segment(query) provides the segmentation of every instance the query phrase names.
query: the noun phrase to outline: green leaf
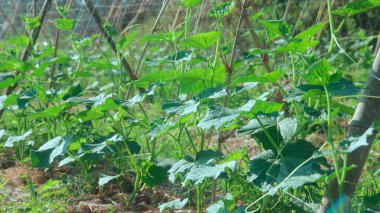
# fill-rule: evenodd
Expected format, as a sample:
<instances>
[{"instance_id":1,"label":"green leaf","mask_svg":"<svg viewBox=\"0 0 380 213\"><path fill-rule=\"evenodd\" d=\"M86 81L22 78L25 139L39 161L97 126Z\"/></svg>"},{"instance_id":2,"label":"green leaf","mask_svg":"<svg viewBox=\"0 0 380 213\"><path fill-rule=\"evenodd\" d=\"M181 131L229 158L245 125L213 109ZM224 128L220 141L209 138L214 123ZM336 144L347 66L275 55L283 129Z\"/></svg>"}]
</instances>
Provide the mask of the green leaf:
<instances>
[{"instance_id":1,"label":"green leaf","mask_svg":"<svg viewBox=\"0 0 380 213\"><path fill-rule=\"evenodd\" d=\"M290 140L292 137L296 132L298 125L298 121L296 117L293 118L289 117L284 119L279 122L278 123L278 124L282 138L286 141Z\"/></svg>"},{"instance_id":2,"label":"green leaf","mask_svg":"<svg viewBox=\"0 0 380 213\"><path fill-rule=\"evenodd\" d=\"M103 59L100 59L94 60L86 64L86 68L88 68L103 69L107 70L114 69L115 67L115 65L114 65L110 62L105 59L101 58Z\"/></svg>"},{"instance_id":3,"label":"green leaf","mask_svg":"<svg viewBox=\"0 0 380 213\"><path fill-rule=\"evenodd\" d=\"M167 171L164 167L153 165L151 165L147 170L147 171L143 173L142 178L143 182L150 187L153 187L161 184L168 181L168 176Z\"/></svg>"},{"instance_id":4,"label":"green leaf","mask_svg":"<svg viewBox=\"0 0 380 213\"><path fill-rule=\"evenodd\" d=\"M208 110L204 118L199 122L198 127L202 128L203 129L208 129L215 128L217 129L221 127L225 124L233 121L240 116L240 111L238 110L231 109L218 106L211 106Z\"/></svg>"},{"instance_id":5,"label":"green leaf","mask_svg":"<svg viewBox=\"0 0 380 213\"><path fill-rule=\"evenodd\" d=\"M260 124L257 119L251 119L248 124L237 130L237 136L250 135L259 143L261 143L266 150L272 150L276 152L276 149L271 142L269 137L265 134L264 130ZM283 139L279 129L277 127L277 119L276 117L272 117L261 115L262 116L258 116L263 125L263 126L278 146L283 142Z\"/></svg>"},{"instance_id":6,"label":"green leaf","mask_svg":"<svg viewBox=\"0 0 380 213\"><path fill-rule=\"evenodd\" d=\"M220 37L221 33L219 32L205 32L207 33L202 33L194 35L184 39L180 44L182 47L187 48L206 49L207 49L213 45Z\"/></svg>"},{"instance_id":7,"label":"green leaf","mask_svg":"<svg viewBox=\"0 0 380 213\"><path fill-rule=\"evenodd\" d=\"M132 82L132 84L138 87L146 87L150 85L152 83L166 82L171 80L175 78L177 74L177 71L169 71L165 72L161 71L157 71L149 73L148 74L135 81Z\"/></svg>"},{"instance_id":8,"label":"green leaf","mask_svg":"<svg viewBox=\"0 0 380 213\"><path fill-rule=\"evenodd\" d=\"M221 4L216 7L216 11L214 8L210 9L210 10L207 15L209 16L221 18L224 17L233 12L233 10L235 7L235 2L233 1L229 2L226 2Z\"/></svg>"},{"instance_id":9,"label":"green leaf","mask_svg":"<svg viewBox=\"0 0 380 213\"><path fill-rule=\"evenodd\" d=\"M265 27L269 40L273 40L280 37L288 38L291 29L288 25L284 20L263 20L259 22Z\"/></svg>"},{"instance_id":10,"label":"green leaf","mask_svg":"<svg viewBox=\"0 0 380 213\"><path fill-rule=\"evenodd\" d=\"M248 173L248 180L258 186L262 191L267 192L271 195L274 195L279 189L284 190L291 188L295 189L305 184L315 182L327 172L320 169L321 165L327 165L327 161L323 158L314 159L312 156L318 150L310 143L302 140L298 140L294 143L287 144L284 148L280 156L277 156L272 150L268 150L253 157L250 162L250 167Z\"/></svg>"},{"instance_id":11,"label":"green leaf","mask_svg":"<svg viewBox=\"0 0 380 213\"><path fill-rule=\"evenodd\" d=\"M32 167L43 168L48 168L53 162L56 157L64 155L72 142L73 142L77 139L74 135L69 135L63 139L62 137L58 136L47 142L37 150L31 150L30 155L31 157Z\"/></svg>"},{"instance_id":12,"label":"green leaf","mask_svg":"<svg viewBox=\"0 0 380 213\"><path fill-rule=\"evenodd\" d=\"M380 6L380 1L378 0L360 0L358 1L352 2L347 4L344 6L337 9L333 11L333 14L341 16L350 16L369 10L373 8L378 7Z\"/></svg>"},{"instance_id":13,"label":"green leaf","mask_svg":"<svg viewBox=\"0 0 380 213\"><path fill-rule=\"evenodd\" d=\"M320 98L325 95L324 89L322 85L321 85L304 84L297 87L297 89L291 92L286 96L284 100L288 102L306 100L309 98ZM361 88L355 86L352 82L342 78L336 83L334 83L327 85L327 89L329 93L330 94L334 96L340 97L347 96L353 96L359 94L361 90Z\"/></svg>"},{"instance_id":14,"label":"green leaf","mask_svg":"<svg viewBox=\"0 0 380 213\"><path fill-rule=\"evenodd\" d=\"M48 118L55 118L59 116L62 112L68 108L68 106L67 104L64 104L56 106L51 106L41 112L38 112L27 115L28 119Z\"/></svg>"},{"instance_id":15,"label":"green leaf","mask_svg":"<svg viewBox=\"0 0 380 213\"><path fill-rule=\"evenodd\" d=\"M121 106L125 106L130 107L135 106L133 105L138 104L144 101L146 97L146 94L138 94L136 95L132 98L122 103Z\"/></svg>"},{"instance_id":16,"label":"green leaf","mask_svg":"<svg viewBox=\"0 0 380 213\"><path fill-rule=\"evenodd\" d=\"M228 169L234 170L237 163L233 161L220 164L213 164L213 158L219 158L219 156L205 156L206 153L216 153L211 150L204 150L201 157L200 157L195 161L190 158L182 159L173 165L169 171L169 180L173 182L179 179L181 180L183 185L190 183L196 185L201 184L204 180L209 178L214 179L218 179L221 175L225 174L225 169L230 168Z\"/></svg>"},{"instance_id":17,"label":"green leaf","mask_svg":"<svg viewBox=\"0 0 380 213\"><path fill-rule=\"evenodd\" d=\"M75 26L76 22L76 20L72 19L54 19L55 24L54 22L55 27L61 30L66 31L70 30Z\"/></svg>"},{"instance_id":18,"label":"green leaf","mask_svg":"<svg viewBox=\"0 0 380 213\"><path fill-rule=\"evenodd\" d=\"M104 117L105 114L104 113L100 111L95 109L93 109L89 110L83 111L77 114L78 118L82 121L81 122L91 121L94 120L98 120Z\"/></svg>"},{"instance_id":19,"label":"green leaf","mask_svg":"<svg viewBox=\"0 0 380 213\"><path fill-rule=\"evenodd\" d=\"M164 203L159 206L160 212L164 212L166 210L178 209L182 209L187 203L188 202L188 198L183 199L182 201L179 199L174 200L166 203Z\"/></svg>"},{"instance_id":20,"label":"green leaf","mask_svg":"<svg viewBox=\"0 0 380 213\"><path fill-rule=\"evenodd\" d=\"M177 126L170 122L162 120L157 120L151 123L151 128L147 130L146 135L151 137L154 138L155 138L167 133L172 130L176 128L177 128Z\"/></svg>"},{"instance_id":21,"label":"green leaf","mask_svg":"<svg viewBox=\"0 0 380 213\"><path fill-rule=\"evenodd\" d=\"M9 87L13 85L23 76L20 75L15 76L17 77L11 78L7 78L7 79L0 82L0 90L4 90L2 89Z\"/></svg>"},{"instance_id":22,"label":"green leaf","mask_svg":"<svg viewBox=\"0 0 380 213\"><path fill-rule=\"evenodd\" d=\"M310 39L321 30L323 29L328 22L323 22L325 23L318 24L310 27L305 30L294 37L296 39Z\"/></svg>"},{"instance_id":23,"label":"green leaf","mask_svg":"<svg viewBox=\"0 0 380 213\"><path fill-rule=\"evenodd\" d=\"M24 23L25 23L27 28L30 30L36 28L41 25L40 20L40 16L32 17L24 16L23 19Z\"/></svg>"},{"instance_id":24,"label":"green leaf","mask_svg":"<svg viewBox=\"0 0 380 213\"><path fill-rule=\"evenodd\" d=\"M157 66L163 63L177 63L188 62L191 60L193 53L193 51L179 51L172 55L165 56L160 58L152 59L147 59L146 62L149 67Z\"/></svg>"},{"instance_id":25,"label":"green leaf","mask_svg":"<svg viewBox=\"0 0 380 213\"><path fill-rule=\"evenodd\" d=\"M370 137L372 137L374 129L372 126L362 135L357 137L351 137L341 142L340 145L343 152L350 153L361 147L369 145Z\"/></svg>"},{"instance_id":26,"label":"green leaf","mask_svg":"<svg viewBox=\"0 0 380 213\"><path fill-rule=\"evenodd\" d=\"M120 174L118 175L113 176L102 174L101 173L98 181L98 185L101 186L103 186L108 183L114 179L115 179L121 176Z\"/></svg>"},{"instance_id":27,"label":"green leaf","mask_svg":"<svg viewBox=\"0 0 380 213\"><path fill-rule=\"evenodd\" d=\"M190 100L182 103L180 102L172 101L168 100L164 102L161 108L165 113L172 114L176 114L181 116L185 116L189 114L194 113L197 111L197 107L199 104L199 102L195 102L194 100Z\"/></svg>"},{"instance_id":28,"label":"green leaf","mask_svg":"<svg viewBox=\"0 0 380 213\"><path fill-rule=\"evenodd\" d=\"M142 39L143 41L158 42L173 42L179 38L183 33L183 31L179 31L177 32L172 32L157 34L144 36Z\"/></svg>"},{"instance_id":29,"label":"green leaf","mask_svg":"<svg viewBox=\"0 0 380 213\"><path fill-rule=\"evenodd\" d=\"M233 211L235 208L235 199L231 194L227 193L226 195L222 197L219 201L213 204L206 209L206 213L224 213L233 212Z\"/></svg>"},{"instance_id":30,"label":"green leaf","mask_svg":"<svg viewBox=\"0 0 380 213\"><path fill-rule=\"evenodd\" d=\"M187 7L191 8L197 5L202 1L200 0L181 0L183 1L179 2L179 5L183 7Z\"/></svg>"},{"instance_id":31,"label":"green leaf","mask_svg":"<svg viewBox=\"0 0 380 213\"><path fill-rule=\"evenodd\" d=\"M15 142L16 143L24 140L32 134L32 130L31 129L29 130L22 135L20 136L9 136L7 140L4 145L4 147L12 148Z\"/></svg>"},{"instance_id":32,"label":"green leaf","mask_svg":"<svg viewBox=\"0 0 380 213\"><path fill-rule=\"evenodd\" d=\"M241 107L240 108L241 111L243 111L241 114L251 118L252 114L256 114L260 113L269 114L279 112L282 110L283 106L283 104L274 102L258 100L250 100L250 101Z\"/></svg>"},{"instance_id":33,"label":"green leaf","mask_svg":"<svg viewBox=\"0 0 380 213\"><path fill-rule=\"evenodd\" d=\"M258 76L257 74L253 74L248 76L241 77L237 79L233 82L233 85L236 85L241 83L250 82L270 83L277 83L285 73L285 71L284 71L277 70L272 72L263 74L264 75Z\"/></svg>"},{"instance_id":34,"label":"green leaf","mask_svg":"<svg viewBox=\"0 0 380 213\"><path fill-rule=\"evenodd\" d=\"M29 37L23 35L19 35L19 36L12 38L9 39L8 38L7 43L13 44L17 46L21 46L26 47L29 45L30 39Z\"/></svg>"},{"instance_id":35,"label":"green leaf","mask_svg":"<svg viewBox=\"0 0 380 213\"><path fill-rule=\"evenodd\" d=\"M130 32L126 35L121 38L118 42L119 49L123 50L129 47L129 46L137 35L137 31L132 31L134 32Z\"/></svg>"},{"instance_id":36,"label":"green leaf","mask_svg":"<svg viewBox=\"0 0 380 213\"><path fill-rule=\"evenodd\" d=\"M227 95L227 91L223 88L219 87L209 87L211 88L207 88L200 93L199 94L197 97L200 99L213 99L223 97Z\"/></svg>"},{"instance_id":37,"label":"green leaf","mask_svg":"<svg viewBox=\"0 0 380 213\"><path fill-rule=\"evenodd\" d=\"M336 70L328 63L326 59L325 59L318 61L311 65L307 71L308 72L302 73L303 80L304 78L309 84L320 85L327 85L333 83L335 83L339 81L341 77L340 73Z\"/></svg>"}]
</instances>

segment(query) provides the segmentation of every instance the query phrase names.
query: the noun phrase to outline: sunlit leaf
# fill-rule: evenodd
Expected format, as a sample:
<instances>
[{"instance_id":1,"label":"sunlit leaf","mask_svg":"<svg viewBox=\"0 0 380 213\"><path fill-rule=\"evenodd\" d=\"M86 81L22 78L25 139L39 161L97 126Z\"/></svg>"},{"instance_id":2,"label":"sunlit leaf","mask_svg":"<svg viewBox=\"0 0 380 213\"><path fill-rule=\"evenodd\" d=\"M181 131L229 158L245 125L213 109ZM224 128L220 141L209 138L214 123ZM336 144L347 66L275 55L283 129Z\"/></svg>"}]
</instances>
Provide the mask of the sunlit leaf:
<instances>
[{"instance_id":1,"label":"sunlit leaf","mask_svg":"<svg viewBox=\"0 0 380 213\"><path fill-rule=\"evenodd\" d=\"M207 33L202 33L191 36L183 40L180 44L182 47L187 48L206 49L212 46L220 37L220 32L205 32Z\"/></svg>"}]
</instances>

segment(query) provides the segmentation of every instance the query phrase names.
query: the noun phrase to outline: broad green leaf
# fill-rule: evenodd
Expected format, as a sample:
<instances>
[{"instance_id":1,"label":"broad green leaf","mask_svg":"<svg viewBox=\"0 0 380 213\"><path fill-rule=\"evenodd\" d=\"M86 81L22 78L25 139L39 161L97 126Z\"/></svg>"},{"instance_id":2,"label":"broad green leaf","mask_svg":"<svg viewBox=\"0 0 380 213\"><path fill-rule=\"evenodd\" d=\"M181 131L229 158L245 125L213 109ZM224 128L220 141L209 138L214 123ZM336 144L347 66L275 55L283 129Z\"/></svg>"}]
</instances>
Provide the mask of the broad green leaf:
<instances>
[{"instance_id":1,"label":"broad green leaf","mask_svg":"<svg viewBox=\"0 0 380 213\"><path fill-rule=\"evenodd\" d=\"M297 118L294 117L294 118L289 117L284 119L279 122L278 123L278 124L282 138L286 141L290 140L292 137L296 132L298 126L298 122Z\"/></svg>"},{"instance_id":2,"label":"broad green leaf","mask_svg":"<svg viewBox=\"0 0 380 213\"><path fill-rule=\"evenodd\" d=\"M176 80L178 80L180 84L181 92L184 93L198 94L204 90L210 87L211 87L211 83L212 75L213 73L211 69L206 69L206 70L200 67L193 69L186 73L180 74L177 78L176 76ZM214 75L214 85L218 85L225 84L225 68L222 66L218 66L215 68Z\"/></svg>"},{"instance_id":3,"label":"broad green leaf","mask_svg":"<svg viewBox=\"0 0 380 213\"><path fill-rule=\"evenodd\" d=\"M236 161L232 161L220 164L214 164L213 159L222 157L220 152L216 151L209 150L205 150L197 154L196 161L188 157L182 159L173 165L169 171L169 181L173 182L179 179L184 186L190 183L196 185L201 184L204 180L209 178L214 179L218 179L221 175L225 174L225 169L230 168L228 169L234 170L236 165ZM208 156L209 153L211 153L211 156Z\"/></svg>"},{"instance_id":4,"label":"broad green leaf","mask_svg":"<svg viewBox=\"0 0 380 213\"><path fill-rule=\"evenodd\" d=\"M259 22L265 27L269 40L273 40L280 37L288 38L291 29L288 25L284 20L263 20Z\"/></svg>"},{"instance_id":5,"label":"broad green leaf","mask_svg":"<svg viewBox=\"0 0 380 213\"><path fill-rule=\"evenodd\" d=\"M169 211L174 209L179 210L177 209L182 209L187 203L188 202L188 198L183 199L182 201L179 199L174 200L166 203L164 203L159 206L160 212L164 212L165 210L169 210Z\"/></svg>"},{"instance_id":6,"label":"broad green leaf","mask_svg":"<svg viewBox=\"0 0 380 213\"><path fill-rule=\"evenodd\" d=\"M102 174L101 173L98 181L98 185L101 186L103 186L108 183L114 179L115 179L121 176L120 174L118 175L113 176Z\"/></svg>"},{"instance_id":7,"label":"broad green leaf","mask_svg":"<svg viewBox=\"0 0 380 213\"><path fill-rule=\"evenodd\" d=\"M57 29L58 27L58 29L66 31L70 30L75 26L76 20L72 19L54 19L55 24L54 24Z\"/></svg>"},{"instance_id":8,"label":"broad green leaf","mask_svg":"<svg viewBox=\"0 0 380 213\"><path fill-rule=\"evenodd\" d=\"M357 0L359 1L351 2L349 3L344 6L337 9L333 11L333 15L334 14L341 16L350 16L369 10L373 8L378 7L380 6L380 1L378 0Z\"/></svg>"},{"instance_id":9,"label":"broad green leaf","mask_svg":"<svg viewBox=\"0 0 380 213\"><path fill-rule=\"evenodd\" d=\"M288 44L270 50L258 49L253 49L255 50L251 51L251 54L259 54L278 53L302 53L306 51L310 48L315 47L319 42L319 41L307 39L301 39L303 40L297 39L293 40L291 40Z\"/></svg>"},{"instance_id":10,"label":"broad green leaf","mask_svg":"<svg viewBox=\"0 0 380 213\"><path fill-rule=\"evenodd\" d=\"M222 17L226 16L231 13L232 13L234 8L235 8L235 2L233 1L229 1L224 3L223 3L217 6L216 8L212 7L208 13L207 15L209 16L222 18Z\"/></svg>"},{"instance_id":11,"label":"broad green leaf","mask_svg":"<svg viewBox=\"0 0 380 213\"><path fill-rule=\"evenodd\" d=\"M63 98L61 99L66 100L70 98L70 97L74 97L79 95L81 94L83 90L80 84L74 84L74 85L67 87L64 92L60 94L60 98Z\"/></svg>"},{"instance_id":12,"label":"broad green leaf","mask_svg":"<svg viewBox=\"0 0 380 213\"><path fill-rule=\"evenodd\" d=\"M197 5L202 1L200 0L181 0L179 3L179 5L183 7L187 7L191 8Z\"/></svg>"},{"instance_id":13,"label":"broad green leaf","mask_svg":"<svg viewBox=\"0 0 380 213\"><path fill-rule=\"evenodd\" d=\"M226 123L234 121L235 119L239 117L241 111L237 110L231 109L218 106L211 106L208 110L204 118L199 122L198 127L202 128L203 129L208 129L215 128L217 129L224 126Z\"/></svg>"},{"instance_id":14,"label":"broad green leaf","mask_svg":"<svg viewBox=\"0 0 380 213\"><path fill-rule=\"evenodd\" d=\"M30 62L17 59L12 59L8 60L1 62L0 66L0 70L1 70L10 71L8 70L18 71L24 73L31 70L35 68L36 67L32 64Z\"/></svg>"},{"instance_id":15,"label":"broad green leaf","mask_svg":"<svg viewBox=\"0 0 380 213\"><path fill-rule=\"evenodd\" d=\"M323 158L314 159L313 154L318 150L310 142L299 140L294 143L287 144L283 149L281 155L277 156L272 150L268 150L253 157L250 162L250 168L248 172L248 180L257 186L263 191L267 192L271 195L275 194L279 189L286 190L290 188L295 189L305 184L315 182L327 172L320 169L321 165L327 165L327 161Z\"/></svg>"},{"instance_id":16,"label":"broad green leaf","mask_svg":"<svg viewBox=\"0 0 380 213\"><path fill-rule=\"evenodd\" d=\"M213 163L211 162L215 159L222 159L223 157L223 153L219 152L221 151L216 151L212 150L208 149L210 150L202 150L196 153L195 160L198 163L202 164Z\"/></svg>"},{"instance_id":17,"label":"broad green leaf","mask_svg":"<svg viewBox=\"0 0 380 213\"><path fill-rule=\"evenodd\" d=\"M182 47L187 48L206 49L212 46L220 37L220 32L205 32L207 33L202 33L194 35L184 39L180 44Z\"/></svg>"},{"instance_id":18,"label":"broad green leaf","mask_svg":"<svg viewBox=\"0 0 380 213\"><path fill-rule=\"evenodd\" d=\"M19 35L19 36L12 38L8 39L7 42L8 43L13 44L17 46L21 46L25 47L29 45L30 39L29 37L23 35Z\"/></svg>"},{"instance_id":19,"label":"broad green leaf","mask_svg":"<svg viewBox=\"0 0 380 213\"><path fill-rule=\"evenodd\" d=\"M129 46L137 35L137 31L132 31L134 32L129 32L128 34L124 36L118 41L119 49L123 50L129 47Z\"/></svg>"},{"instance_id":20,"label":"broad green leaf","mask_svg":"<svg viewBox=\"0 0 380 213\"><path fill-rule=\"evenodd\" d=\"M275 117L264 116L262 115L263 116L258 116L263 126L263 127L260 124L257 119L254 119L250 120L248 124L239 129L238 128L237 134L238 136L249 135L253 138L259 143L261 143L266 150L271 150L275 152L276 152L276 149L270 140L270 139L265 133L263 128L265 128L266 130L270 135L270 136L279 147L282 142L283 142L283 139L279 129L277 127L277 118Z\"/></svg>"},{"instance_id":21,"label":"broad green leaf","mask_svg":"<svg viewBox=\"0 0 380 213\"><path fill-rule=\"evenodd\" d=\"M145 36L141 39L144 41L157 42L173 42L179 38L183 33L183 31L179 31L177 32L172 32L157 34Z\"/></svg>"},{"instance_id":22,"label":"broad green leaf","mask_svg":"<svg viewBox=\"0 0 380 213\"><path fill-rule=\"evenodd\" d=\"M202 91L197 97L200 99L206 99L204 98L213 99L223 97L227 95L227 91L223 88L211 87Z\"/></svg>"},{"instance_id":23,"label":"broad green leaf","mask_svg":"<svg viewBox=\"0 0 380 213\"><path fill-rule=\"evenodd\" d=\"M149 86L149 84L153 83L166 82L171 80L175 78L177 74L177 71L169 71L165 72L161 71L157 71L149 73L148 74L135 81L132 82L132 84L137 86L138 87L145 87Z\"/></svg>"},{"instance_id":24,"label":"broad green leaf","mask_svg":"<svg viewBox=\"0 0 380 213\"><path fill-rule=\"evenodd\" d=\"M368 146L369 144L370 137L373 135L373 131L374 131L373 127L370 127L363 135L356 137L351 137L341 142L340 145L343 152L351 153L352 152L359 148L364 146Z\"/></svg>"},{"instance_id":25,"label":"broad green leaf","mask_svg":"<svg viewBox=\"0 0 380 213\"><path fill-rule=\"evenodd\" d=\"M303 31L294 37L296 39L310 39L321 30L323 29L328 22L325 22L320 24L314 25L312 26Z\"/></svg>"},{"instance_id":26,"label":"broad green leaf","mask_svg":"<svg viewBox=\"0 0 380 213\"><path fill-rule=\"evenodd\" d=\"M160 58L152 59L148 59L146 60L147 66L152 67L157 66L163 63L177 63L188 62L191 60L193 53L193 51L179 51L172 55L165 56Z\"/></svg>"},{"instance_id":27,"label":"broad green leaf","mask_svg":"<svg viewBox=\"0 0 380 213\"><path fill-rule=\"evenodd\" d=\"M12 78L7 78L7 79L0 82L0 90L2 90L13 85L22 77L21 75L17 75L17 76L13 78L11 77Z\"/></svg>"},{"instance_id":28,"label":"broad green leaf","mask_svg":"<svg viewBox=\"0 0 380 213\"><path fill-rule=\"evenodd\" d=\"M274 102L258 100L250 100L250 101L241 107L240 108L241 111L243 111L242 114L249 117L253 114L263 113L265 114L269 114L278 112L282 110L283 104Z\"/></svg>"},{"instance_id":29,"label":"broad green leaf","mask_svg":"<svg viewBox=\"0 0 380 213\"><path fill-rule=\"evenodd\" d=\"M89 110L83 111L77 114L78 118L82 121L81 122L91 121L94 120L98 120L104 117L105 114L104 113L100 111L95 109L93 109Z\"/></svg>"},{"instance_id":30,"label":"broad green leaf","mask_svg":"<svg viewBox=\"0 0 380 213\"><path fill-rule=\"evenodd\" d=\"M167 170L160 166L152 165L143 173L142 178L143 181L147 186L152 187L156 186L168 181L168 177Z\"/></svg>"},{"instance_id":31,"label":"broad green leaf","mask_svg":"<svg viewBox=\"0 0 380 213\"><path fill-rule=\"evenodd\" d=\"M16 143L24 140L32 134L32 130L31 129L29 130L22 135L20 136L9 136L7 140L4 145L4 147L12 148L15 142Z\"/></svg>"},{"instance_id":32,"label":"broad green leaf","mask_svg":"<svg viewBox=\"0 0 380 213\"><path fill-rule=\"evenodd\" d=\"M221 163L223 164L209 165L205 165L195 164L191 169L186 175L184 180L183 183L188 183L188 182L195 185L201 184L204 180L209 178L214 179L218 179L221 175L225 173L225 169L230 168L228 169L234 170L236 166L236 162L232 161L231 162Z\"/></svg>"},{"instance_id":33,"label":"broad green leaf","mask_svg":"<svg viewBox=\"0 0 380 213\"><path fill-rule=\"evenodd\" d=\"M197 111L197 107L199 104L199 102L195 102L194 100L190 100L182 103L181 102L171 101L169 100L164 102L161 108L162 110L163 111L169 114L176 114L181 116L185 116L191 113L195 113Z\"/></svg>"},{"instance_id":34,"label":"broad green leaf","mask_svg":"<svg viewBox=\"0 0 380 213\"><path fill-rule=\"evenodd\" d=\"M138 94L136 95L132 98L122 103L121 106L125 106L130 107L134 106L136 104L143 102L146 97L146 94Z\"/></svg>"},{"instance_id":35,"label":"broad green leaf","mask_svg":"<svg viewBox=\"0 0 380 213\"><path fill-rule=\"evenodd\" d=\"M38 112L27 115L28 119L48 118L55 118L59 116L62 112L68 108L68 105L66 104L61 104L63 105L51 106L41 112Z\"/></svg>"},{"instance_id":36,"label":"broad green leaf","mask_svg":"<svg viewBox=\"0 0 380 213\"><path fill-rule=\"evenodd\" d=\"M277 70L272 72L263 74L264 75L258 76L257 74L253 74L248 76L241 77L237 79L233 82L233 85L236 85L241 83L250 82L270 83L277 83L285 73L284 71Z\"/></svg>"},{"instance_id":37,"label":"broad green leaf","mask_svg":"<svg viewBox=\"0 0 380 213\"><path fill-rule=\"evenodd\" d=\"M151 128L147 130L146 135L152 137L150 138L155 138L167 133L172 130L178 128L176 127L178 126L173 123L167 121L161 120L156 120L151 123Z\"/></svg>"},{"instance_id":38,"label":"broad green leaf","mask_svg":"<svg viewBox=\"0 0 380 213\"><path fill-rule=\"evenodd\" d=\"M233 211L235 208L235 199L231 194L227 193L226 195L222 197L219 201L213 204L206 209L206 213L220 213L235 212Z\"/></svg>"},{"instance_id":39,"label":"broad green leaf","mask_svg":"<svg viewBox=\"0 0 380 213\"><path fill-rule=\"evenodd\" d=\"M319 85L327 85L333 83L335 83L339 81L341 76L340 73L329 64L326 59L325 59L318 61L311 65L307 71L307 72L302 73L302 77L310 84Z\"/></svg>"},{"instance_id":40,"label":"broad green leaf","mask_svg":"<svg viewBox=\"0 0 380 213\"><path fill-rule=\"evenodd\" d=\"M32 167L43 168L48 168L53 162L56 157L64 155L72 142L76 141L76 137L72 135L69 135L63 139L62 137L58 136L55 138L47 142L37 150L31 150L30 155L32 163Z\"/></svg>"},{"instance_id":41,"label":"broad green leaf","mask_svg":"<svg viewBox=\"0 0 380 213\"><path fill-rule=\"evenodd\" d=\"M115 68L115 65L114 65L110 62L104 59L95 59L97 60L92 60L92 61L86 64L86 68L88 68L103 69L107 70L107 69L109 70Z\"/></svg>"},{"instance_id":42,"label":"broad green leaf","mask_svg":"<svg viewBox=\"0 0 380 213\"><path fill-rule=\"evenodd\" d=\"M317 85L305 84L297 87L297 89L291 92L286 96L284 100L288 102L297 101L307 100L309 98L320 98L325 95L324 89L322 85ZM327 85L327 89L329 93L330 94L334 96L340 97L345 96L351 96L359 94L361 90L361 88L355 86L352 82L347 80L343 78L341 78L338 82Z\"/></svg>"},{"instance_id":43,"label":"broad green leaf","mask_svg":"<svg viewBox=\"0 0 380 213\"><path fill-rule=\"evenodd\" d=\"M36 28L41 25L40 20L40 16L31 17L25 16L24 15L23 20L26 26L29 30L31 30L35 28Z\"/></svg>"}]
</instances>

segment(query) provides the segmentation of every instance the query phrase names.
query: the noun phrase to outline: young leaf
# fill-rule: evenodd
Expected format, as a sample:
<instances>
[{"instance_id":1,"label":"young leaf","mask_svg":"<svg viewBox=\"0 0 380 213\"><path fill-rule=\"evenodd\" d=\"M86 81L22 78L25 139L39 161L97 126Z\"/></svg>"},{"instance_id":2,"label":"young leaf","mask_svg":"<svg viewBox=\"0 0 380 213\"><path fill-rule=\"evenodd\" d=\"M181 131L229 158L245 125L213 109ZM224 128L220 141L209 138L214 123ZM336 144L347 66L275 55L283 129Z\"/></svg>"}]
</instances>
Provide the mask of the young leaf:
<instances>
[{"instance_id":1,"label":"young leaf","mask_svg":"<svg viewBox=\"0 0 380 213\"><path fill-rule=\"evenodd\" d=\"M235 2L233 1L229 2L227 2L223 3L220 5L215 8L217 9L211 8L207 15L209 16L221 18L224 17L233 12L233 10L235 7Z\"/></svg>"},{"instance_id":2,"label":"young leaf","mask_svg":"<svg viewBox=\"0 0 380 213\"><path fill-rule=\"evenodd\" d=\"M332 67L331 66L327 61L328 60L324 59L319 61L318 61L311 65L307 71L307 72L303 73L302 76L309 84L320 85L327 85L329 84L338 82L340 79L340 72L339 72Z\"/></svg>"},{"instance_id":3,"label":"young leaf","mask_svg":"<svg viewBox=\"0 0 380 213\"><path fill-rule=\"evenodd\" d=\"M334 14L341 16L351 16L368 10L380 6L380 1L378 0L358 0L360 1L351 2L342 7L339 8L333 11L333 15Z\"/></svg>"},{"instance_id":4,"label":"young leaf","mask_svg":"<svg viewBox=\"0 0 380 213\"><path fill-rule=\"evenodd\" d=\"M285 21L281 20L263 20L259 22L265 27L267 33L270 40L273 40L277 38L283 36L281 37L287 38L289 37L290 31L291 30L287 23Z\"/></svg>"},{"instance_id":5,"label":"young leaf","mask_svg":"<svg viewBox=\"0 0 380 213\"><path fill-rule=\"evenodd\" d=\"M76 20L72 19L54 19L55 25L55 27L61 30L66 31L70 30L75 26Z\"/></svg>"},{"instance_id":6,"label":"young leaf","mask_svg":"<svg viewBox=\"0 0 380 213\"><path fill-rule=\"evenodd\" d=\"M7 43L13 44L17 46L21 46L25 47L29 45L30 39L29 37L23 35L19 35L19 36L11 38L7 40Z\"/></svg>"},{"instance_id":7,"label":"young leaf","mask_svg":"<svg viewBox=\"0 0 380 213\"><path fill-rule=\"evenodd\" d=\"M179 31L177 32L172 32L157 34L144 36L142 39L143 41L158 42L172 42L179 38L183 33L183 31Z\"/></svg>"},{"instance_id":8,"label":"young leaf","mask_svg":"<svg viewBox=\"0 0 380 213\"><path fill-rule=\"evenodd\" d=\"M220 32L205 32L207 33L202 33L194 35L183 40L180 44L182 47L187 48L206 49L212 46L220 37Z\"/></svg>"},{"instance_id":9,"label":"young leaf","mask_svg":"<svg viewBox=\"0 0 380 213\"><path fill-rule=\"evenodd\" d=\"M190 8L194 7L200 3L202 1L200 0L181 0L183 1L179 2L179 5L183 7L187 7Z\"/></svg>"}]
</instances>

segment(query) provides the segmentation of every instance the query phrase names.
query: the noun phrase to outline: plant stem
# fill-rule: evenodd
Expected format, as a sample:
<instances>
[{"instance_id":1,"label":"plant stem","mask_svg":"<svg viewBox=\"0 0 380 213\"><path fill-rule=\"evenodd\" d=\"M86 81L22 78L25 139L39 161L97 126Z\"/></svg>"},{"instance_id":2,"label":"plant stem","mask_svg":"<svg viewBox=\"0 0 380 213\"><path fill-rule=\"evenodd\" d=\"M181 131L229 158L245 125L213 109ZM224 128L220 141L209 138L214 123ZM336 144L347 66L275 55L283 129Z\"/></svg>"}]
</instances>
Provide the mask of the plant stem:
<instances>
[{"instance_id":1,"label":"plant stem","mask_svg":"<svg viewBox=\"0 0 380 213\"><path fill-rule=\"evenodd\" d=\"M280 153L280 149L279 147L274 140L268 131L265 127L264 125L258 116L255 114L254 116L255 118L258 122L261 128L263 129L264 133L268 138L272 145L276 150L279 155Z\"/></svg>"},{"instance_id":2,"label":"plant stem","mask_svg":"<svg viewBox=\"0 0 380 213\"><path fill-rule=\"evenodd\" d=\"M297 76L295 66L293 55L294 54L290 53L290 57L293 71L292 78L292 83L294 90L297 86L297 81L296 83L297 79Z\"/></svg>"},{"instance_id":3,"label":"plant stem","mask_svg":"<svg viewBox=\"0 0 380 213\"><path fill-rule=\"evenodd\" d=\"M333 140L332 131L332 116L331 101L331 97L327 89L326 85L323 85L325 92L327 104L328 123L327 133L328 135L327 139L334 153L333 155L333 159L334 163L335 171L339 187L340 189L342 184L339 177L340 177L339 172L339 164L336 151Z\"/></svg>"},{"instance_id":4,"label":"plant stem","mask_svg":"<svg viewBox=\"0 0 380 213\"><path fill-rule=\"evenodd\" d=\"M332 14L332 0L327 0L328 12L329 17L330 31L331 35L330 44L328 51L329 54L331 52L334 45L334 39L335 35L334 22Z\"/></svg>"},{"instance_id":5,"label":"plant stem","mask_svg":"<svg viewBox=\"0 0 380 213\"><path fill-rule=\"evenodd\" d=\"M202 185L204 184L200 183L202 184L198 184L197 188L196 186L197 196L197 213L202 213L202 204L203 206L202 202L203 192Z\"/></svg>"}]
</instances>

